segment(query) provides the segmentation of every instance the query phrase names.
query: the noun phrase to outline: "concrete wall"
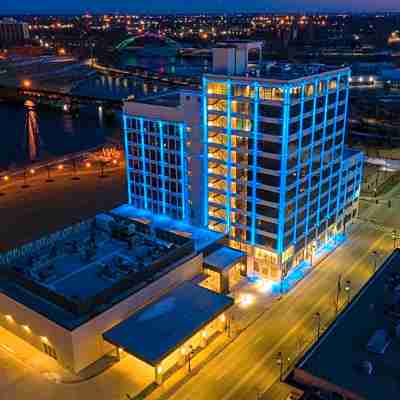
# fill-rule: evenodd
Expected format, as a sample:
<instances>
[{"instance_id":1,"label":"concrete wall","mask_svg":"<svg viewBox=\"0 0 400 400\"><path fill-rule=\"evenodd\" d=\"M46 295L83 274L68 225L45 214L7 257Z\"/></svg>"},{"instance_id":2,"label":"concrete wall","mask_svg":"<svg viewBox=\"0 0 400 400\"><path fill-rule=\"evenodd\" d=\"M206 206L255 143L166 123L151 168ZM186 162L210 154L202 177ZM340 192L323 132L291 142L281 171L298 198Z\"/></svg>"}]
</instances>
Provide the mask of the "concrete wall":
<instances>
[{"instance_id":1,"label":"concrete wall","mask_svg":"<svg viewBox=\"0 0 400 400\"><path fill-rule=\"evenodd\" d=\"M74 358L71 332L64 328L54 323L43 316L28 308L0 292L0 325L6 329L32 345L40 351L44 351L44 342L56 350L57 358L60 364L68 369L73 370L75 361ZM29 327L29 331L23 328L25 325ZM5 317L10 315L12 320Z\"/></svg>"}]
</instances>

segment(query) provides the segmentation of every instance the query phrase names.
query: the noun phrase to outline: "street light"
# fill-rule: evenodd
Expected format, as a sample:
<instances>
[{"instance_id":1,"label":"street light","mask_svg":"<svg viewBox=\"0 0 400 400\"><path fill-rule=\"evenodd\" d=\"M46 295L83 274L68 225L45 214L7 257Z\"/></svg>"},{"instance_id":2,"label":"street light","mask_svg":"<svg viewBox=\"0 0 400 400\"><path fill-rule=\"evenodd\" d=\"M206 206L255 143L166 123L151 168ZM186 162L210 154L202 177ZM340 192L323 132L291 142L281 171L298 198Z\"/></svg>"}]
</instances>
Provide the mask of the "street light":
<instances>
[{"instance_id":1,"label":"street light","mask_svg":"<svg viewBox=\"0 0 400 400\"><path fill-rule=\"evenodd\" d=\"M277 365L281 366L280 367L280 374L279 379L281 383L283 380L283 370L284 366L283 353L281 352L280 351L277 355L277 361L276 359Z\"/></svg>"},{"instance_id":2,"label":"street light","mask_svg":"<svg viewBox=\"0 0 400 400\"><path fill-rule=\"evenodd\" d=\"M393 249L396 249L397 247L397 240L399 240L400 239L400 235L397 231L396 229L393 229L392 233L393 245Z\"/></svg>"},{"instance_id":3,"label":"street light","mask_svg":"<svg viewBox=\"0 0 400 400\"><path fill-rule=\"evenodd\" d=\"M105 176L104 170L105 172L105 167L107 163L106 161L101 160L100 163L100 173L99 177L102 178L108 177L107 176L106 174Z\"/></svg>"},{"instance_id":4,"label":"street light","mask_svg":"<svg viewBox=\"0 0 400 400\"><path fill-rule=\"evenodd\" d=\"M372 253L374 265L373 264L374 269L373 272L375 273L377 269L377 260L379 256L379 254L375 249Z\"/></svg>"},{"instance_id":5,"label":"street light","mask_svg":"<svg viewBox=\"0 0 400 400\"><path fill-rule=\"evenodd\" d=\"M22 83L25 88L30 88L32 84L33 83L29 80L27 79L22 82Z\"/></svg>"},{"instance_id":6,"label":"street light","mask_svg":"<svg viewBox=\"0 0 400 400\"><path fill-rule=\"evenodd\" d=\"M73 166L73 177L70 179L75 180L80 180L80 177L77 176L77 162L75 158L72 160Z\"/></svg>"},{"instance_id":7,"label":"street light","mask_svg":"<svg viewBox=\"0 0 400 400\"><path fill-rule=\"evenodd\" d=\"M343 275L339 274L337 284L336 302L336 315L338 314L339 308L339 304L341 289L341 282L342 276Z\"/></svg>"},{"instance_id":8,"label":"street light","mask_svg":"<svg viewBox=\"0 0 400 400\"><path fill-rule=\"evenodd\" d=\"M318 341L320 336L321 322L321 316L320 312L316 312L314 316L316 318L317 322L317 339Z\"/></svg>"},{"instance_id":9,"label":"street light","mask_svg":"<svg viewBox=\"0 0 400 400\"><path fill-rule=\"evenodd\" d=\"M49 165L46 166L47 172L47 177L46 181L47 183L54 182L54 181L51 177L51 166Z\"/></svg>"},{"instance_id":10,"label":"street light","mask_svg":"<svg viewBox=\"0 0 400 400\"><path fill-rule=\"evenodd\" d=\"M29 188L29 185L27 183L27 178L28 174L26 169L24 169L23 176L23 185L20 187L24 189L26 188Z\"/></svg>"},{"instance_id":11,"label":"street light","mask_svg":"<svg viewBox=\"0 0 400 400\"><path fill-rule=\"evenodd\" d=\"M313 243L311 246L311 253L310 262L312 268L313 266L313 255L315 251L317 246Z\"/></svg>"},{"instance_id":12,"label":"street light","mask_svg":"<svg viewBox=\"0 0 400 400\"><path fill-rule=\"evenodd\" d=\"M347 280L345 286L345 288L344 288L347 293L347 304L351 303L350 302L351 296L351 281L349 280Z\"/></svg>"},{"instance_id":13,"label":"street light","mask_svg":"<svg viewBox=\"0 0 400 400\"><path fill-rule=\"evenodd\" d=\"M3 176L3 180L6 182L10 181L9 180L9 176L8 175L4 175L6 176ZM5 194L4 192L0 192L0 196L4 196Z\"/></svg>"},{"instance_id":14,"label":"street light","mask_svg":"<svg viewBox=\"0 0 400 400\"><path fill-rule=\"evenodd\" d=\"M193 358L194 354L194 350L192 345L189 345L189 350L187 355L188 361L188 371L190 374L192 370L191 367L191 359Z\"/></svg>"}]
</instances>

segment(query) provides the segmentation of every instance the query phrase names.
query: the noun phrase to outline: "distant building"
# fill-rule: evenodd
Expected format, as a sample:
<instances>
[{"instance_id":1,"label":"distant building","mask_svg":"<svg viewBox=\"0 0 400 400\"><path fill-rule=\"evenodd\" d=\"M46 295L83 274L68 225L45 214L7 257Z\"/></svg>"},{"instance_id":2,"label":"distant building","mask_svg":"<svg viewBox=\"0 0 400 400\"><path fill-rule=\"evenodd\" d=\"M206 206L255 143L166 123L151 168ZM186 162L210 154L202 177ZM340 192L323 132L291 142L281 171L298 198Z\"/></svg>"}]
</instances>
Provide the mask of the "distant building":
<instances>
[{"instance_id":1,"label":"distant building","mask_svg":"<svg viewBox=\"0 0 400 400\"><path fill-rule=\"evenodd\" d=\"M379 271L355 297L347 308L309 351L297 365L287 381L305 392L303 399L371 400L392 399L400 399L400 388L398 384L398 362L400 355L400 299L399 295L400 279L400 250L395 250L385 262ZM348 301L348 295L343 284L342 301Z\"/></svg>"},{"instance_id":2,"label":"distant building","mask_svg":"<svg viewBox=\"0 0 400 400\"><path fill-rule=\"evenodd\" d=\"M11 46L23 44L25 41L29 40L29 36L30 37L28 24L23 22L19 22L14 19L9 18L5 18L2 20L0 20L0 47L5 48Z\"/></svg>"}]
</instances>

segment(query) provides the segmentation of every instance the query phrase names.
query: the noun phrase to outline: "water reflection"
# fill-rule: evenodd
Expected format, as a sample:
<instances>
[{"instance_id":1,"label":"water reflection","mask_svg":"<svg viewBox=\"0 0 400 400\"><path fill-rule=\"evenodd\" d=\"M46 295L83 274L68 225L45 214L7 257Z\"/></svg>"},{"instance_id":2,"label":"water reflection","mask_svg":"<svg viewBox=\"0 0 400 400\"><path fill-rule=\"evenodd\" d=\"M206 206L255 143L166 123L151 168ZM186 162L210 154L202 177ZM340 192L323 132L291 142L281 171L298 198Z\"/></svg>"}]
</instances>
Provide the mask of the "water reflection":
<instances>
[{"instance_id":1,"label":"water reflection","mask_svg":"<svg viewBox=\"0 0 400 400\"><path fill-rule=\"evenodd\" d=\"M30 161L35 161L39 156L41 146L41 142L39 130L38 119L37 113L35 108L35 104L32 100L27 100L24 105L25 105L27 111L26 114L25 131L26 137L23 141L23 159L27 156Z\"/></svg>"},{"instance_id":2,"label":"water reflection","mask_svg":"<svg viewBox=\"0 0 400 400\"><path fill-rule=\"evenodd\" d=\"M99 110L97 106L84 106L79 109L79 114L75 116L61 110L42 106L32 103L12 103L0 102L0 108L1 132L5 133L2 137L2 146L0 146L0 171L9 168L17 167L36 160L42 160L88 149L105 143L108 137L112 137L118 140L121 136L120 119L117 113L111 118L106 118L106 110ZM113 112L109 110L108 115Z\"/></svg>"}]
</instances>

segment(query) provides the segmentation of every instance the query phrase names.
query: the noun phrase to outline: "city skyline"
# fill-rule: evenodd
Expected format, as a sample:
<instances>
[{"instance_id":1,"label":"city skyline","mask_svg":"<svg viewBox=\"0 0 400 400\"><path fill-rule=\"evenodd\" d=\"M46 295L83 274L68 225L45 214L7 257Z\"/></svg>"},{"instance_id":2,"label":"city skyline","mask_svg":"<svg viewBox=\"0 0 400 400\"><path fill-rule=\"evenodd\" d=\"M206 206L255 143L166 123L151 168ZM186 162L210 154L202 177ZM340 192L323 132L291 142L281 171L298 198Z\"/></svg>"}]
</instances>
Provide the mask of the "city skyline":
<instances>
[{"instance_id":1,"label":"city skyline","mask_svg":"<svg viewBox=\"0 0 400 400\"><path fill-rule=\"evenodd\" d=\"M227 7L227 3L222 0L213 1L207 0L200 3L193 3L189 5L181 0L173 0L167 3L158 1L148 2L140 0L133 4L131 1L123 0L112 1L106 0L87 0L83 1L79 0L70 0L67 5L64 3L57 3L47 0L42 1L39 3L34 3L23 0L16 4L8 1L0 7L0 14L61 13L78 13L87 11L95 13L108 12L119 12L123 13L127 12L148 13L171 13L222 12L291 12L295 13L302 12L369 12L400 11L400 4L395 0L383 0L378 3L371 1L366 1L358 0L350 2L343 0L329 0L322 5L318 0L294 0L296 1L283 0L277 5L273 2L269 0L263 0L251 5L243 0L234 0L229 3L229 10Z\"/></svg>"}]
</instances>

